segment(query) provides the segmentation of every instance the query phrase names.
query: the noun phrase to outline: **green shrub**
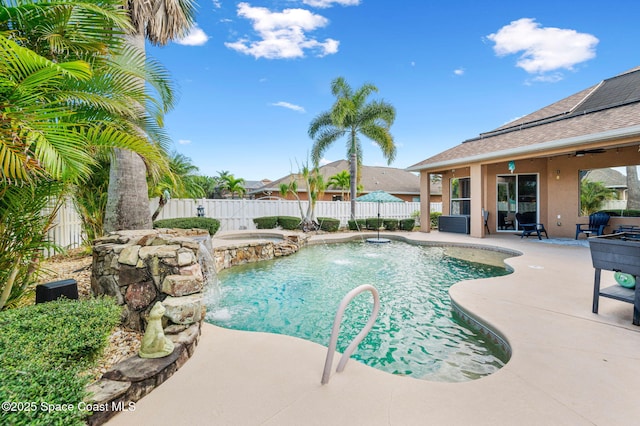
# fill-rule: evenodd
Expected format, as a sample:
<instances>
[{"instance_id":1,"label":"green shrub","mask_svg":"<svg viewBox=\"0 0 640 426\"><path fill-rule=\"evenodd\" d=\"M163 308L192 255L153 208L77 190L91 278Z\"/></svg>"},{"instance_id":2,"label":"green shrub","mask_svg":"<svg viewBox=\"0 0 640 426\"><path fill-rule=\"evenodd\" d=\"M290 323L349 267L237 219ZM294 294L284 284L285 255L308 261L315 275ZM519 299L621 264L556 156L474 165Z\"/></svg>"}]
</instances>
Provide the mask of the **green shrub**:
<instances>
[{"instance_id":1,"label":"green shrub","mask_svg":"<svg viewBox=\"0 0 640 426\"><path fill-rule=\"evenodd\" d=\"M257 229L275 229L278 223L278 217L276 216L268 216L266 217L258 217L253 219L254 224L255 224Z\"/></svg>"},{"instance_id":2,"label":"green shrub","mask_svg":"<svg viewBox=\"0 0 640 426\"><path fill-rule=\"evenodd\" d=\"M348 223L348 229L352 231L359 231L363 229L366 229L367 224L366 223L366 219L357 219L355 220L349 220Z\"/></svg>"},{"instance_id":3,"label":"green shrub","mask_svg":"<svg viewBox=\"0 0 640 426\"><path fill-rule=\"evenodd\" d=\"M367 229L371 229L376 230L382 226L383 222L382 218L374 217L376 218L367 218L366 221L366 225Z\"/></svg>"},{"instance_id":4,"label":"green shrub","mask_svg":"<svg viewBox=\"0 0 640 426\"><path fill-rule=\"evenodd\" d=\"M285 230L295 230L300 228L301 220L299 217L287 216L277 216L277 225L281 226Z\"/></svg>"},{"instance_id":5,"label":"green shrub","mask_svg":"<svg viewBox=\"0 0 640 426\"><path fill-rule=\"evenodd\" d=\"M383 219L383 224L385 229L390 231L394 231L397 230L399 223L398 219Z\"/></svg>"},{"instance_id":6,"label":"green shrub","mask_svg":"<svg viewBox=\"0 0 640 426\"><path fill-rule=\"evenodd\" d=\"M339 219L324 217L319 217L318 220L320 227L321 230L328 232L337 232L340 226L340 221Z\"/></svg>"},{"instance_id":7,"label":"green shrub","mask_svg":"<svg viewBox=\"0 0 640 426\"><path fill-rule=\"evenodd\" d=\"M220 222L216 219L203 217L186 217L184 218L178 218L157 220L153 224L154 228L163 228L192 229L194 228L207 230L212 237L216 233L220 226Z\"/></svg>"},{"instance_id":8,"label":"green shrub","mask_svg":"<svg viewBox=\"0 0 640 426\"><path fill-rule=\"evenodd\" d=\"M438 228L438 218L443 214L440 212L431 212L430 215L430 225L432 229Z\"/></svg>"},{"instance_id":9,"label":"green shrub","mask_svg":"<svg viewBox=\"0 0 640 426\"><path fill-rule=\"evenodd\" d=\"M0 400L18 403L32 403L33 410L4 410L0 416L2 424L31 425L84 425L82 419L90 413L78 409L78 405L87 396L85 388L92 378L84 372L93 367L107 345L109 336L120 319L121 308L110 298L79 301L64 299L0 312ZM74 409L67 411L46 410L47 404L70 404Z\"/></svg>"},{"instance_id":10,"label":"green shrub","mask_svg":"<svg viewBox=\"0 0 640 426\"><path fill-rule=\"evenodd\" d=\"M399 222L399 229L408 231L412 231L414 229L415 225L415 219L411 218L406 218L408 219L401 219Z\"/></svg>"}]
</instances>

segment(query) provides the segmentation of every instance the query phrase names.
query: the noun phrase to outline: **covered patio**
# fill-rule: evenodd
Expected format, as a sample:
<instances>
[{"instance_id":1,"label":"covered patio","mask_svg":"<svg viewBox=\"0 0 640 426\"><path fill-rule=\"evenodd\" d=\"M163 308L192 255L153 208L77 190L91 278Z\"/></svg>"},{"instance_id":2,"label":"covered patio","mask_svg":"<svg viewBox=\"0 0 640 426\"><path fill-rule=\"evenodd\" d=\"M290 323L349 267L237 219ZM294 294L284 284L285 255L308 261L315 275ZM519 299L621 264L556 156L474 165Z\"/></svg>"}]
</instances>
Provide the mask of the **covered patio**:
<instances>
[{"instance_id":1,"label":"covered patio","mask_svg":"<svg viewBox=\"0 0 640 426\"><path fill-rule=\"evenodd\" d=\"M634 68L489 132L484 133L408 168L421 174L421 222L425 224L429 216L429 195L434 175L442 178L443 215L467 215L470 219L470 235L483 238L488 232L513 232L519 225L512 220L515 213L526 214L543 224L551 237L573 237L578 223L586 223L587 219L580 204L580 185L586 174L593 169L623 168L640 165L640 68ZM612 232L621 225L640 225L640 217L612 217L606 232ZM483 209L489 212L488 227L484 228ZM638 186L637 178L632 182Z\"/></svg>"}]
</instances>

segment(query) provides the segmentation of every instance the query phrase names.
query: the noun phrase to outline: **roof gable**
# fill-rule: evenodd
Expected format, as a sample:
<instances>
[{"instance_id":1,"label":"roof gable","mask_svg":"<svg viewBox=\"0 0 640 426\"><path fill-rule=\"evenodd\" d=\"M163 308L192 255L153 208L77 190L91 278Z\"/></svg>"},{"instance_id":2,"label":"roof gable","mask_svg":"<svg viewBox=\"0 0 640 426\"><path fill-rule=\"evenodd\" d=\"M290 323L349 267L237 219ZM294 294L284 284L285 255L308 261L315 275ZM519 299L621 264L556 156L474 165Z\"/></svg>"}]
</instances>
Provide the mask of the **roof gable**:
<instances>
[{"instance_id":1,"label":"roof gable","mask_svg":"<svg viewBox=\"0 0 640 426\"><path fill-rule=\"evenodd\" d=\"M429 158L408 168L414 171L434 166L454 164L469 161L476 161L480 158L499 158L502 152L512 154L515 150L522 154L543 151L546 144L561 144L567 141L577 144L582 137L610 132L623 132L625 128L636 133L636 127L640 127L640 67L635 68L568 97L489 132L480 134L479 136Z\"/></svg>"},{"instance_id":2,"label":"roof gable","mask_svg":"<svg viewBox=\"0 0 640 426\"><path fill-rule=\"evenodd\" d=\"M362 166L360 179L364 189L364 193L376 190L384 190L391 193L398 194L420 194L419 176L404 169L388 167L368 166ZM251 192L263 192L268 190L274 192L278 191L281 184L288 184L292 178L297 178L299 191L304 192L307 190L300 175L296 173L287 175ZM332 176L342 171L349 171L349 162L346 160L339 160L320 167L319 170L326 182ZM331 188L325 192L339 191L338 189Z\"/></svg>"}]
</instances>

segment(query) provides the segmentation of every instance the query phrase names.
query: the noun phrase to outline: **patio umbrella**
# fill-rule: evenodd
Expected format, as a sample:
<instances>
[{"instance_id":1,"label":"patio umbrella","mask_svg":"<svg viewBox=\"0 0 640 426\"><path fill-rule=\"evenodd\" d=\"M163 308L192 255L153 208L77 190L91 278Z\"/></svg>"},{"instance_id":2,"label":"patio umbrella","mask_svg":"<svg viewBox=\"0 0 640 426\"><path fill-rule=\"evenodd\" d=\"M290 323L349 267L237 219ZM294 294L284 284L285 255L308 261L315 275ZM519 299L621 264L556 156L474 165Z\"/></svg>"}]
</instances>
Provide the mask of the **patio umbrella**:
<instances>
[{"instance_id":1,"label":"patio umbrella","mask_svg":"<svg viewBox=\"0 0 640 426\"><path fill-rule=\"evenodd\" d=\"M355 198L355 201L370 202L378 202L378 225L380 224L380 204L390 202L404 202L404 200L394 196L385 191L377 190ZM382 239L379 237L380 227L378 226L378 234L376 239L367 239L368 242L373 242L378 243L389 242L390 240L386 239Z\"/></svg>"}]
</instances>

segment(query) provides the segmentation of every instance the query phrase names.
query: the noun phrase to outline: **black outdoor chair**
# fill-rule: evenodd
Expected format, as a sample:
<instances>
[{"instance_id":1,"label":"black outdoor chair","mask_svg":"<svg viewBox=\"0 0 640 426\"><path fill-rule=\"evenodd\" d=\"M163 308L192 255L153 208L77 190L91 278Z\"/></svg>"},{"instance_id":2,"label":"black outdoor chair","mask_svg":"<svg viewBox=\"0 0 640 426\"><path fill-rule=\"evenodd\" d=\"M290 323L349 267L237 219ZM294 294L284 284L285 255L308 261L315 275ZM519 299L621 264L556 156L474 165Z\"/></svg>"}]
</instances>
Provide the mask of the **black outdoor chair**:
<instances>
[{"instance_id":1,"label":"black outdoor chair","mask_svg":"<svg viewBox=\"0 0 640 426\"><path fill-rule=\"evenodd\" d=\"M576 224L576 230L575 239L578 239L579 233L584 233L588 237L592 235L600 236L604 234L604 229L608 224L610 217L609 213L603 212L596 212L589 215L589 224Z\"/></svg>"},{"instance_id":2,"label":"black outdoor chair","mask_svg":"<svg viewBox=\"0 0 640 426\"><path fill-rule=\"evenodd\" d=\"M484 223L484 227L487 233L487 234L491 235L490 230L488 225L489 211L483 208L482 211L483 219Z\"/></svg>"},{"instance_id":3,"label":"black outdoor chair","mask_svg":"<svg viewBox=\"0 0 640 426\"><path fill-rule=\"evenodd\" d=\"M539 240L541 240L541 234L544 233L547 239L549 238L546 229L542 223L537 223L529 217L530 215L525 216L524 214L520 213L516 213L516 218L518 222L518 229L522 229L521 238L528 237L532 234L536 234Z\"/></svg>"}]
</instances>

